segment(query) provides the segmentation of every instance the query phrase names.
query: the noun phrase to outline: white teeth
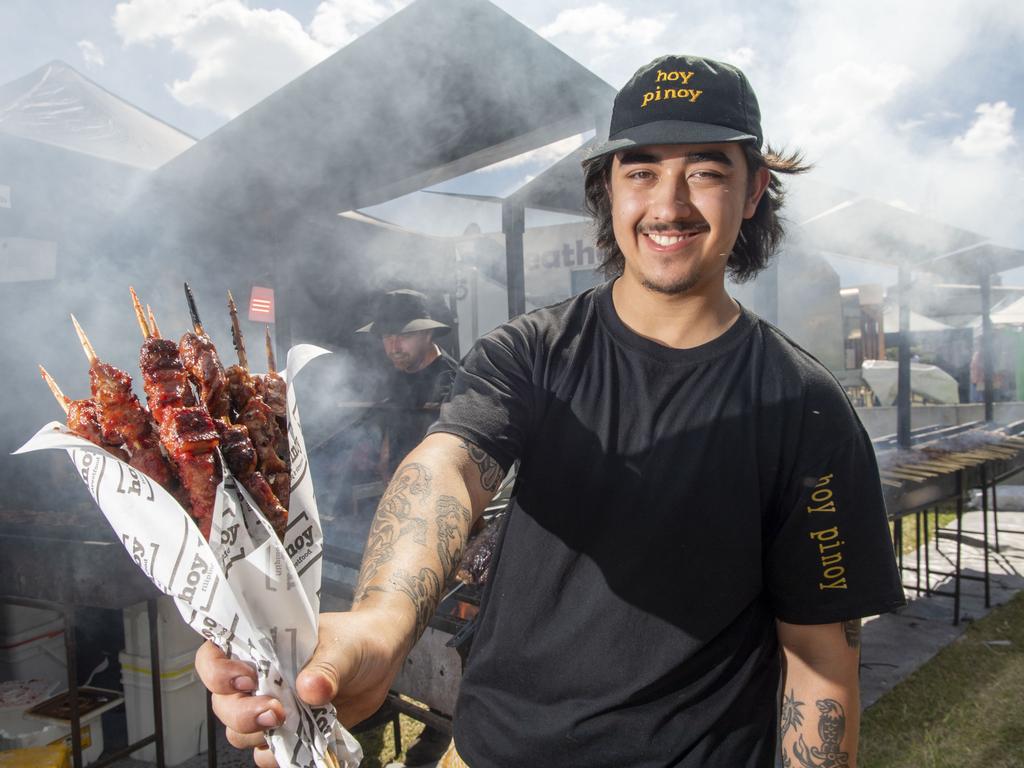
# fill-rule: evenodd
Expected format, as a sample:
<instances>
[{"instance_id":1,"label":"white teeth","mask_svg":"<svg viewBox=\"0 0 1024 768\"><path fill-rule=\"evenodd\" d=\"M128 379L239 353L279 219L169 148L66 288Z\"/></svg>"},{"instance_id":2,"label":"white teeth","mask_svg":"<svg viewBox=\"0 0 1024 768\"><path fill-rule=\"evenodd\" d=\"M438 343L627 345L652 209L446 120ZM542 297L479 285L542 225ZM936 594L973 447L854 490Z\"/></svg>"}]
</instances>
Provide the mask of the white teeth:
<instances>
[{"instance_id":1,"label":"white teeth","mask_svg":"<svg viewBox=\"0 0 1024 768\"><path fill-rule=\"evenodd\" d=\"M668 246L679 242L685 238L678 236L666 236L653 233L650 233L649 236L655 243L661 246Z\"/></svg>"}]
</instances>

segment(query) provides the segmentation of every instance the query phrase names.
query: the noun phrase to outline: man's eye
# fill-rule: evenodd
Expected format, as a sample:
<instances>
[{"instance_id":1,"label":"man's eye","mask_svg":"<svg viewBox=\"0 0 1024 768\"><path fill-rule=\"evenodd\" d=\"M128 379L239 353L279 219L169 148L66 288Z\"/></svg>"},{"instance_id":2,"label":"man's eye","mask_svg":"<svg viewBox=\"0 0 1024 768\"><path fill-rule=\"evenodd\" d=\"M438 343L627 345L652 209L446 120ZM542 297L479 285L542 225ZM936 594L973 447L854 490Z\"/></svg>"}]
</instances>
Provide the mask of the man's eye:
<instances>
[{"instance_id":1,"label":"man's eye","mask_svg":"<svg viewBox=\"0 0 1024 768\"><path fill-rule=\"evenodd\" d=\"M723 174L713 170L703 169L693 171L689 174L689 178L698 181L708 181L717 180L723 178Z\"/></svg>"},{"instance_id":2,"label":"man's eye","mask_svg":"<svg viewBox=\"0 0 1024 768\"><path fill-rule=\"evenodd\" d=\"M652 179L654 175L651 171L647 170L637 170L628 174L628 178L636 180L641 181Z\"/></svg>"}]
</instances>

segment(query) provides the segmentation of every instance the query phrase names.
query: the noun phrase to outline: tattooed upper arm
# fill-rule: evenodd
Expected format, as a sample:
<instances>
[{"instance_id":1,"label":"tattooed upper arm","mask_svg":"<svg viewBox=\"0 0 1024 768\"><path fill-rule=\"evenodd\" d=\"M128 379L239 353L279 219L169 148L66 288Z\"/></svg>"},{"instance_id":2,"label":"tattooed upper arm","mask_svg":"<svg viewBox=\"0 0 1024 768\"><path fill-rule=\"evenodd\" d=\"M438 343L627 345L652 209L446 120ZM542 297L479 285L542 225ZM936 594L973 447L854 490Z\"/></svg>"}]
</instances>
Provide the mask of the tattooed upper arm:
<instances>
[{"instance_id":1,"label":"tattooed upper arm","mask_svg":"<svg viewBox=\"0 0 1024 768\"><path fill-rule=\"evenodd\" d=\"M487 492L494 493L498 490L505 474L498 462L491 457L483 450L477 446L465 440L460 440L460 444L467 452L470 460L476 467L479 472L480 487Z\"/></svg>"}]
</instances>

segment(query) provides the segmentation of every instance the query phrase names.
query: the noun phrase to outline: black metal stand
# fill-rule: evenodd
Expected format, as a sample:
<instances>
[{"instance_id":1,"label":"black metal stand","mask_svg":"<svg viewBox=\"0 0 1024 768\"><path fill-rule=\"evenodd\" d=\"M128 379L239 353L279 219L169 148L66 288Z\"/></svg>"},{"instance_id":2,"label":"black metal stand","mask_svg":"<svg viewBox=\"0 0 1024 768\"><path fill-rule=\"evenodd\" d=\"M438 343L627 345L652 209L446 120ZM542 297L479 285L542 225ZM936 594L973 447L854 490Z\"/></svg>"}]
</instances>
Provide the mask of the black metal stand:
<instances>
[{"instance_id":1,"label":"black metal stand","mask_svg":"<svg viewBox=\"0 0 1024 768\"><path fill-rule=\"evenodd\" d=\"M77 661L76 615L77 609L75 605L39 599L5 595L0 597L0 602L46 609L56 610L63 615L65 643L71 747L73 768L84 768L81 742L81 725ZM154 733L139 740L91 764L90 768L103 768L154 742L158 768L164 768L163 724L161 715L162 703L160 689L159 654L156 620L157 616L156 599L148 599L147 603L150 633L150 647L153 691Z\"/></svg>"}]
</instances>

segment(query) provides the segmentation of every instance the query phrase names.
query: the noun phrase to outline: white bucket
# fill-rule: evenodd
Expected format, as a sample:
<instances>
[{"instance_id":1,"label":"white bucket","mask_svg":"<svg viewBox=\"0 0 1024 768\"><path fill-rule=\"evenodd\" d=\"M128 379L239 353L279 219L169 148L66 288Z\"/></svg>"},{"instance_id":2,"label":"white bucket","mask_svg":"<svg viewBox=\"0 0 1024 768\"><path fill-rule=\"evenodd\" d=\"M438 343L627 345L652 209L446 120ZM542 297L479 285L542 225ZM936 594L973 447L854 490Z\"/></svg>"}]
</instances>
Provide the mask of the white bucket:
<instances>
[{"instance_id":1,"label":"white bucket","mask_svg":"<svg viewBox=\"0 0 1024 768\"><path fill-rule=\"evenodd\" d=\"M161 698L165 761L168 766L174 766L206 750L206 706L205 691L194 671L194 650L161 662ZM153 702L150 658L122 651L119 655L126 710L128 739L133 742L152 734L154 730ZM131 754L133 758L152 762L156 760L155 745L151 744Z\"/></svg>"},{"instance_id":2,"label":"white bucket","mask_svg":"<svg viewBox=\"0 0 1024 768\"><path fill-rule=\"evenodd\" d=\"M70 724L25 715L22 711L7 709L0 711L0 750L4 750L43 746L63 741L71 748ZM83 763L87 765L98 760L104 750L102 723L102 717L98 714L91 717L86 716L82 718L80 728L80 740L82 747Z\"/></svg>"},{"instance_id":3,"label":"white bucket","mask_svg":"<svg viewBox=\"0 0 1024 768\"><path fill-rule=\"evenodd\" d=\"M162 665L169 660L188 652L193 652L203 643L203 638L184 621L171 598L162 595L157 601L157 633L159 653ZM147 603L143 602L123 609L125 644L125 651L130 654L149 658L150 652L149 624Z\"/></svg>"},{"instance_id":4,"label":"white bucket","mask_svg":"<svg viewBox=\"0 0 1024 768\"><path fill-rule=\"evenodd\" d=\"M64 638L64 620L58 617L46 624L25 629L18 633L0 636L0 680L23 680L36 678L58 681L67 686L67 665Z\"/></svg>"}]
</instances>

